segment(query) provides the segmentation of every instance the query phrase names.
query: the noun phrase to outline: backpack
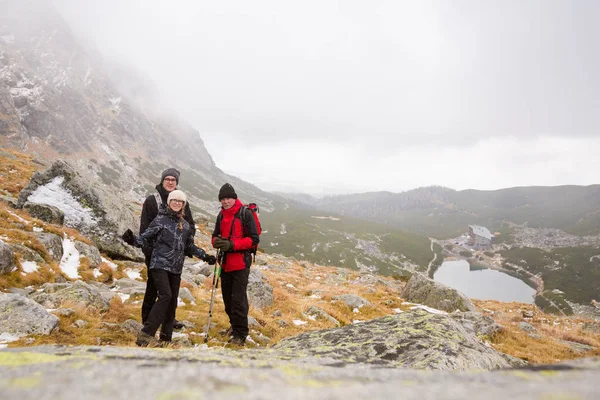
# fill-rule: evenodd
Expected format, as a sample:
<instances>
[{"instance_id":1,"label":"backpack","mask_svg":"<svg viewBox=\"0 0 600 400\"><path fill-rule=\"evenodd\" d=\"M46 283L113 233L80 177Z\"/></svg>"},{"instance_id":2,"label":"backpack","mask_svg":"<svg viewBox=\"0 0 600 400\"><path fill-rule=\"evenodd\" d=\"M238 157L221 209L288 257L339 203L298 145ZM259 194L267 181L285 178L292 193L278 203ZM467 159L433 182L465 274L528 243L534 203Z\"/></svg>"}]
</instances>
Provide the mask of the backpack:
<instances>
[{"instance_id":1,"label":"backpack","mask_svg":"<svg viewBox=\"0 0 600 400\"><path fill-rule=\"evenodd\" d=\"M262 230L259 218L259 208L256 203L243 204L233 217L238 219L241 221L243 230L243 236L246 237L248 236L248 230L249 222L246 210L250 210L254 219L257 230L259 237L262 232ZM252 261L254 262L255 260L258 246L256 245L249 250L253 255ZM216 220L216 224L220 225L222 218L222 213L220 212ZM230 229L229 238L232 234L233 230L233 222Z\"/></svg>"}]
</instances>

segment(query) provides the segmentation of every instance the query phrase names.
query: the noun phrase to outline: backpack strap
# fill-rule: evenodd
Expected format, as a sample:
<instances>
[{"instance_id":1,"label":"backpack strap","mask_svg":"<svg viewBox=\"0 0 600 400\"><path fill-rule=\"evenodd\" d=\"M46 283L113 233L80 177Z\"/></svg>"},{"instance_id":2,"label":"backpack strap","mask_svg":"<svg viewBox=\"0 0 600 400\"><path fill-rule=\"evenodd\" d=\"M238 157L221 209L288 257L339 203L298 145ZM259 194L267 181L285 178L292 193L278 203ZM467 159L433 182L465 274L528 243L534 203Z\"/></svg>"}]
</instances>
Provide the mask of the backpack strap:
<instances>
[{"instance_id":1,"label":"backpack strap","mask_svg":"<svg viewBox=\"0 0 600 400\"><path fill-rule=\"evenodd\" d=\"M161 196L159 192L157 190L154 194L155 200L156 198L157 208L158 210L163 207L163 204Z\"/></svg>"}]
</instances>

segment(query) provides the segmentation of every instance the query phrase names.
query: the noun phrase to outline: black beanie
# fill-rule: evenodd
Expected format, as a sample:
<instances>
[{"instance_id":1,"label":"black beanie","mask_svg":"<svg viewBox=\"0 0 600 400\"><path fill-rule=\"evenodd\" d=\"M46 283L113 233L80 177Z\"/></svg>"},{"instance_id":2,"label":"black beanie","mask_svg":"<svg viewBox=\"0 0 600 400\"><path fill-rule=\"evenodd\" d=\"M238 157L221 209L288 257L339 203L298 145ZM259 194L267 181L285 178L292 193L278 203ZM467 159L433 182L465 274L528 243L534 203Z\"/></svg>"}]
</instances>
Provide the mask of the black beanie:
<instances>
[{"instance_id":1,"label":"black beanie","mask_svg":"<svg viewBox=\"0 0 600 400\"><path fill-rule=\"evenodd\" d=\"M171 176L175 178L178 185L179 181L180 172L177 169L173 168L168 168L162 172L161 179L161 184L167 176Z\"/></svg>"},{"instance_id":2,"label":"black beanie","mask_svg":"<svg viewBox=\"0 0 600 400\"><path fill-rule=\"evenodd\" d=\"M224 198L229 198L236 199L238 198L232 185L228 183L225 183L220 189L218 197L219 201L220 201Z\"/></svg>"}]
</instances>

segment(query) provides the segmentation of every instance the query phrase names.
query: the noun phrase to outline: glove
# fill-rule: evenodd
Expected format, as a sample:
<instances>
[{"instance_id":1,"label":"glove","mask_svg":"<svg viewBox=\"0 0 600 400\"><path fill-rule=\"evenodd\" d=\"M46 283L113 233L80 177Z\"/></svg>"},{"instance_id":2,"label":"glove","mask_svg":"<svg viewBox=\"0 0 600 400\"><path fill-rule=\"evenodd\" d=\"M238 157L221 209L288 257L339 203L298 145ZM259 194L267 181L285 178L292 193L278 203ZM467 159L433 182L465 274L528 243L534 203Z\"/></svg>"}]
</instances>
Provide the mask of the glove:
<instances>
[{"instance_id":1,"label":"glove","mask_svg":"<svg viewBox=\"0 0 600 400\"><path fill-rule=\"evenodd\" d=\"M223 252L225 252L233 250L233 244L230 240L221 238L216 238L214 241L213 247L222 251Z\"/></svg>"},{"instance_id":2,"label":"glove","mask_svg":"<svg viewBox=\"0 0 600 400\"><path fill-rule=\"evenodd\" d=\"M135 237L135 236L131 230L129 229L127 229L123 234L121 237L123 241L130 245L134 245Z\"/></svg>"},{"instance_id":3,"label":"glove","mask_svg":"<svg viewBox=\"0 0 600 400\"><path fill-rule=\"evenodd\" d=\"M203 258L203 262L204 261L210 265L214 265L216 262L217 261L215 256L209 255L207 255Z\"/></svg>"}]
</instances>

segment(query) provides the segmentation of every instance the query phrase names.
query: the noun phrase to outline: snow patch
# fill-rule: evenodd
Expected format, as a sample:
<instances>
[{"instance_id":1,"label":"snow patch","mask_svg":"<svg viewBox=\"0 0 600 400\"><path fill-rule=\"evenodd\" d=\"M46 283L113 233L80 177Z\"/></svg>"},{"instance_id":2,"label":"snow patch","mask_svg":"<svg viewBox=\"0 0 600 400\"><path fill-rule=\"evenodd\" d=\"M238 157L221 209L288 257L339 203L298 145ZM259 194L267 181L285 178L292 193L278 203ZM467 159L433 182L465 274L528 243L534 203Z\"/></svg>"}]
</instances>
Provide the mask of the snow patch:
<instances>
[{"instance_id":1,"label":"snow patch","mask_svg":"<svg viewBox=\"0 0 600 400\"><path fill-rule=\"evenodd\" d=\"M102 261L103 262L108 265L111 269L116 270L118 269L118 265L107 259L103 257L102 258L101 257Z\"/></svg>"},{"instance_id":2,"label":"snow patch","mask_svg":"<svg viewBox=\"0 0 600 400\"><path fill-rule=\"evenodd\" d=\"M29 196L28 201L35 203L48 204L56 207L65 213L65 225L73 227L77 227L81 225L92 226L97 224L97 220L93 215L90 209L83 207L72 194L71 192L63 187L64 177L56 177L46 185L40 186Z\"/></svg>"},{"instance_id":3,"label":"snow patch","mask_svg":"<svg viewBox=\"0 0 600 400\"><path fill-rule=\"evenodd\" d=\"M416 309L420 309L428 312L432 314L447 314L447 312L433 308L423 305L418 304L410 308L412 310Z\"/></svg>"},{"instance_id":4,"label":"snow patch","mask_svg":"<svg viewBox=\"0 0 600 400\"><path fill-rule=\"evenodd\" d=\"M124 271L129 278L134 280L139 279L141 279L141 275L140 272L131 268L128 268Z\"/></svg>"},{"instance_id":5,"label":"snow patch","mask_svg":"<svg viewBox=\"0 0 600 400\"><path fill-rule=\"evenodd\" d=\"M299 326L304 325L308 323L307 321L299 320L294 320L292 321L294 325Z\"/></svg>"},{"instance_id":6,"label":"snow patch","mask_svg":"<svg viewBox=\"0 0 600 400\"><path fill-rule=\"evenodd\" d=\"M98 278L98 277L102 276L102 272L97 268L96 268L93 270L93 274L94 278Z\"/></svg>"},{"instance_id":7,"label":"snow patch","mask_svg":"<svg viewBox=\"0 0 600 400\"><path fill-rule=\"evenodd\" d=\"M24 272L26 273L30 273L35 272L37 271L39 267L36 262L32 261L25 261L21 263L21 266Z\"/></svg>"},{"instance_id":8,"label":"snow patch","mask_svg":"<svg viewBox=\"0 0 600 400\"><path fill-rule=\"evenodd\" d=\"M123 302L127 301L130 297L130 295L129 294L119 293L118 294L119 298L120 297L122 302Z\"/></svg>"},{"instance_id":9,"label":"snow patch","mask_svg":"<svg viewBox=\"0 0 600 400\"><path fill-rule=\"evenodd\" d=\"M3 332L4 333L0 333L0 348L4 348L7 347L7 343L13 342L18 340L21 338L20 337L9 333Z\"/></svg>"},{"instance_id":10,"label":"snow patch","mask_svg":"<svg viewBox=\"0 0 600 400\"><path fill-rule=\"evenodd\" d=\"M43 232L44 230L43 228L39 227L33 227L33 231L36 232Z\"/></svg>"},{"instance_id":11,"label":"snow patch","mask_svg":"<svg viewBox=\"0 0 600 400\"><path fill-rule=\"evenodd\" d=\"M286 227L285 224L282 223L280 229L280 234L283 235L287 233Z\"/></svg>"},{"instance_id":12,"label":"snow patch","mask_svg":"<svg viewBox=\"0 0 600 400\"><path fill-rule=\"evenodd\" d=\"M80 254L78 250L77 250L73 241L66 237L63 240L63 256L60 262L59 266L62 272L66 274L70 279L76 279L80 277L78 273L78 268L80 264Z\"/></svg>"}]
</instances>

